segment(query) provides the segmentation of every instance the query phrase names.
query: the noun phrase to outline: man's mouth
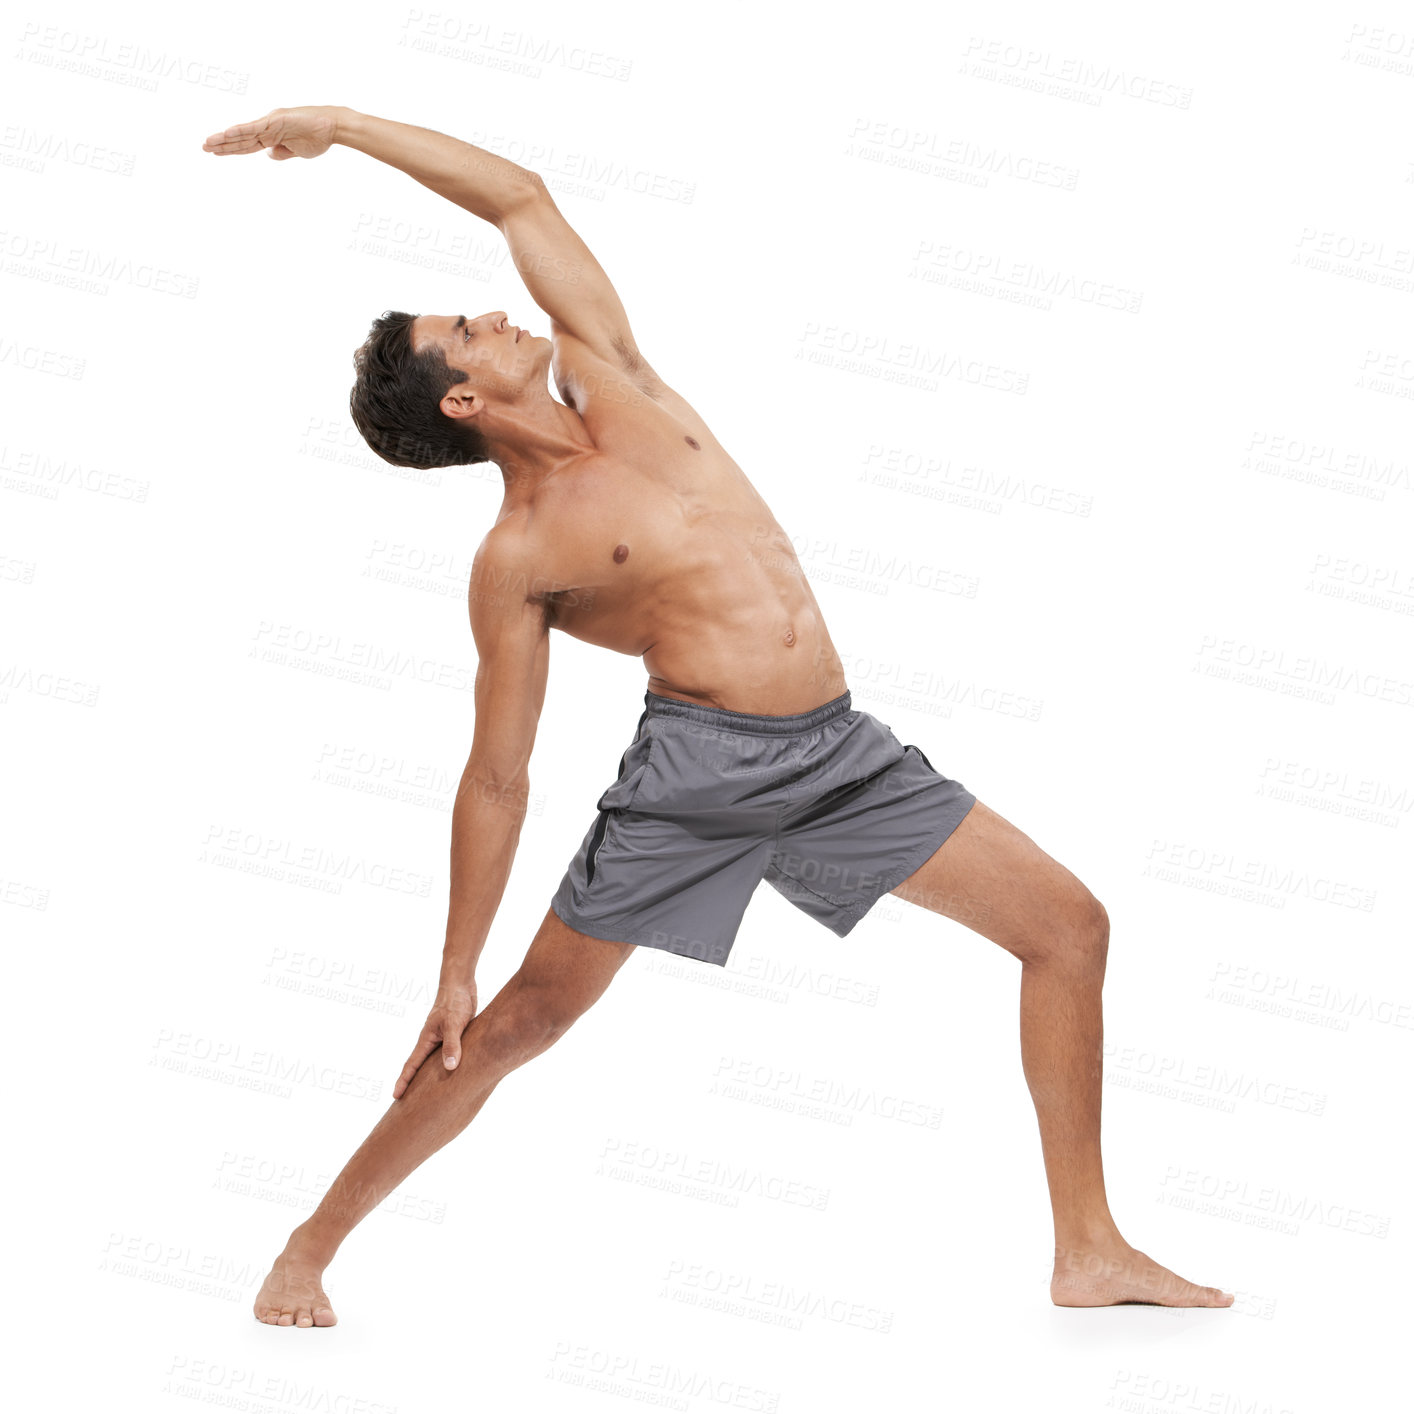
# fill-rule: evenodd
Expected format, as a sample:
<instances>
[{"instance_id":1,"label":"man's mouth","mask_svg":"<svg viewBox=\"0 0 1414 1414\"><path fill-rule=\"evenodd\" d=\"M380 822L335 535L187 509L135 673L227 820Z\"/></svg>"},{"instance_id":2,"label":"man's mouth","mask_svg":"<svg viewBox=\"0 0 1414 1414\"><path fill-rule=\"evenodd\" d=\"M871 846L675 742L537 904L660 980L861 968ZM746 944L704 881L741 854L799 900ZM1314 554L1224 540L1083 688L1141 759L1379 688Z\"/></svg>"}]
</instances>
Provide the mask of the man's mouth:
<instances>
[{"instance_id":1,"label":"man's mouth","mask_svg":"<svg viewBox=\"0 0 1414 1414\"><path fill-rule=\"evenodd\" d=\"M515 342L519 342L521 336L524 331L518 325L516 332L515 338Z\"/></svg>"}]
</instances>

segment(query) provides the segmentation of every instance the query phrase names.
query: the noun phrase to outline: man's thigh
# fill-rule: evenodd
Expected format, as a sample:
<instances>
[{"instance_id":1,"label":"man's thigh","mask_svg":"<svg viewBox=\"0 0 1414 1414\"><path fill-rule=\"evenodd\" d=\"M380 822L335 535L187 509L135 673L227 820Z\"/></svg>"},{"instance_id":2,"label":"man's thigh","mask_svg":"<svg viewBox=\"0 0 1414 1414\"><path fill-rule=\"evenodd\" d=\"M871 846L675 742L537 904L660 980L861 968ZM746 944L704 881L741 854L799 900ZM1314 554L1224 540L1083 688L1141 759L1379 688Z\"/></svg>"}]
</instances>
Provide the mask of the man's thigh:
<instances>
[{"instance_id":1,"label":"man's thigh","mask_svg":"<svg viewBox=\"0 0 1414 1414\"><path fill-rule=\"evenodd\" d=\"M961 923L1023 959L1046 955L1059 938L1083 933L1100 925L1105 911L1084 884L1029 837L978 799L960 824L926 862L889 892Z\"/></svg>"},{"instance_id":2,"label":"man's thigh","mask_svg":"<svg viewBox=\"0 0 1414 1414\"><path fill-rule=\"evenodd\" d=\"M513 980L519 989L533 992L547 1011L552 1011L562 1024L568 1024L597 1001L636 945L598 939L574 929L559 917L549 908Z\"/></svg>"}]
</instances>

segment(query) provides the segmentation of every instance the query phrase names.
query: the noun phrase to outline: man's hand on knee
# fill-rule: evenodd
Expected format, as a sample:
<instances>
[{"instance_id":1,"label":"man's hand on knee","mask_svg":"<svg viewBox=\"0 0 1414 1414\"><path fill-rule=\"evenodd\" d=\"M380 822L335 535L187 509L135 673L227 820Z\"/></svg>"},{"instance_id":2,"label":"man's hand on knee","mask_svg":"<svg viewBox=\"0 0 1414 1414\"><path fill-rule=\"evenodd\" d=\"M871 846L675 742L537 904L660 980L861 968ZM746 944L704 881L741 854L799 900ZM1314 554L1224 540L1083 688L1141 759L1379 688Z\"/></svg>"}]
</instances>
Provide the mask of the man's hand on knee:
<instances>
[{"instance_id":1,"label":"man's hand on knee","mask_svg":"<svg viewBox=\"0 0 1414 1414\"><path fill-rule=\"evenodd\" d=\"M440 1045L445 1069L452 1070L460 1063L462 1034L476 1012L477 993L474 981L460 986L442 985L413 1050L394 1087L393 1099L400 1099L424 1062Z\"/></svg>"}]
</instances>

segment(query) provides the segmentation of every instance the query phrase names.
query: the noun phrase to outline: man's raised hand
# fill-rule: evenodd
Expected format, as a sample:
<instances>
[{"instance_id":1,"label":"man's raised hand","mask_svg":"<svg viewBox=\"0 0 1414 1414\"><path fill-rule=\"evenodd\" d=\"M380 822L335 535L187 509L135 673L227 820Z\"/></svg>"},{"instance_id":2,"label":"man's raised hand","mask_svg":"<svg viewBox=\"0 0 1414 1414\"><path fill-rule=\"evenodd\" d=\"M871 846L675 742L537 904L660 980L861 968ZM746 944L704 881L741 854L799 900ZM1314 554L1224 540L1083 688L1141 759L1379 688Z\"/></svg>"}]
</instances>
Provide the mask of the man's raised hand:
<instances>
[{"instance_id":1,"label":"man's raised hand","mask_svg":"<svg viewBox=\"0 0 1414 1414\"><path fill-rule=\"evenodd\" d=\"M344 110L336 106L276 108L264 117L234 126L208 137L202 147L218 156L241 155L266 149L274 160L282 160L292 157L313 158L323 154L337 141L340 117Z\"/></svg>"}]
</instances>

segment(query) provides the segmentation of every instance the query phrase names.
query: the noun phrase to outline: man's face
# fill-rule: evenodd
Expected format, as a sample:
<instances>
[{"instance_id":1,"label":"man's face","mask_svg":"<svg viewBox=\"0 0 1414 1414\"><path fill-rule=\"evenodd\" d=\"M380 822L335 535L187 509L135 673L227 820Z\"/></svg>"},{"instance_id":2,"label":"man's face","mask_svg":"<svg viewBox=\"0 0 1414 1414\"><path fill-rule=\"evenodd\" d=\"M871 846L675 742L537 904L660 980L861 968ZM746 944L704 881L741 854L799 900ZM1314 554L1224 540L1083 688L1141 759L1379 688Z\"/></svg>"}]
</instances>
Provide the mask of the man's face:
<instances>
[{"instance_id":1,"label":"man's face","mask_svg":"<svg viewBox=\"0 0 1414 1414\"><path fill-rule=\"evenodd\" d=\"M420 352L440 347L447 364L465 373L465 383L451 389L441 405L449 415L465 415L475 409L474 397L493 402L517 402L528 392L544 391L553 346L550 339L535 335L512 323L503 310L468 318L464 315L420 315L414 321L411 332L414 351Z\"/></svg>"}]
</instances>

